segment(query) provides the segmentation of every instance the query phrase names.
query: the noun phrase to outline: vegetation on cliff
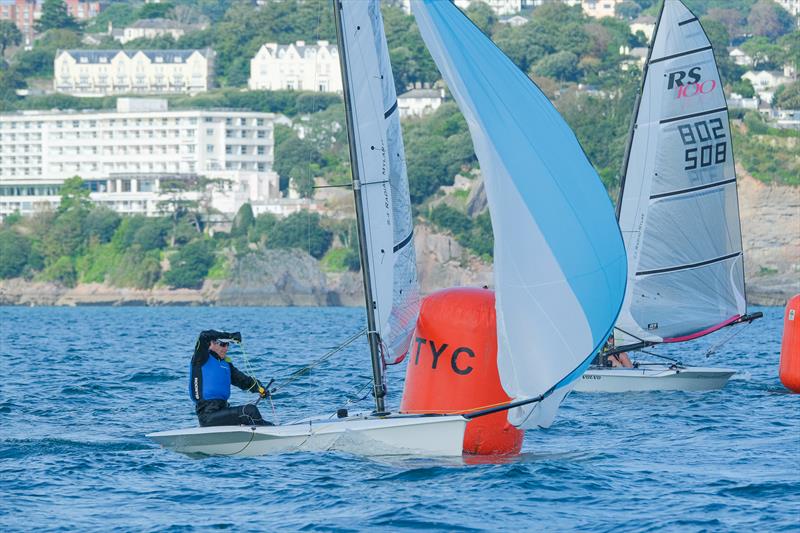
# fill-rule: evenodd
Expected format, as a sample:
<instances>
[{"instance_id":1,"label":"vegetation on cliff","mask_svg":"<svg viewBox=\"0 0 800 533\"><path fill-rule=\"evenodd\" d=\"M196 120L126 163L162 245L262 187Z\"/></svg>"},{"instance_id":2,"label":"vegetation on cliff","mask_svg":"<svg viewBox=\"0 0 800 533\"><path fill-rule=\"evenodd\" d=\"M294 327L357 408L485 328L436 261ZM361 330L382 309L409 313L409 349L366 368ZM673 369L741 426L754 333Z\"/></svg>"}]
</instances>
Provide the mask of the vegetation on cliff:
<instances>
[{"instance_id":1,"label":"vegetation on cliff","mask_svg":"<svg viewBox=\"0 0 800 533\"><path fill-rule=\"evenodd\" d=\"M199 288L207 277L223 277L229 261L260 247L278 249L298 248L319 259L330 253L338 257L334 265L342 269L358 269L358 256L353 247L353 239L339 238L334 246L335 233L343 231L343 222L322 217L315 213L299 212L282 219L266 213L254 218L249 203L242 207L230 233L217 232L212 236L206 235L204 224L197 225L198 214L184 209L173 215L158 217L130 216L123 217L104 207L92 204L80 178L76 177L66 181L61 190L61 203L58 211L43 211L31 217L8 216L0 228L0 279L20 277L38 281L53 281L69 287L82 282L106 283L120 287L151 288L158 285L180 288Z\"/></svg>"}]
</instances>

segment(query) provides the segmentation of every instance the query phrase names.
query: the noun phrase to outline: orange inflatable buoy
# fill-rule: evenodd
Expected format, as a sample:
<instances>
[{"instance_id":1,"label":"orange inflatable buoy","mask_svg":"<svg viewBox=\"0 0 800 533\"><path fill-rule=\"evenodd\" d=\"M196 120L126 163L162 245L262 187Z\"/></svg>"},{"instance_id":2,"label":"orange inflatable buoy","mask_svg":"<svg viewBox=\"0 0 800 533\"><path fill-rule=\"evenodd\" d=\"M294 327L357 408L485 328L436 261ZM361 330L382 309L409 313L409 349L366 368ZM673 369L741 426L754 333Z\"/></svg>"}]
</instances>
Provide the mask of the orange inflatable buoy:
<instances>
[{"instance_id":1,"label":"orange inflatable buoy","mask_svg":"<svg viewBox=\"0 0 800 533\"><path fill-rule=\"evenodd\" d=\"M800 393L800 293L791 298L787 304L784 317L784 326L779 371L779 377L784 386L793 392Z\"/></svg>"},{"instance_id":2,"label":"orange inflatable buoy","mask_svg":"<svg viewBox=\"0 0 800 533\"><path fill-rule=\"evenodd\" d=\"M494 292L488 289L454 288L437 292L424 298L409 356L405 384L400 410L405 413L464 413L510 402L500 382L497 366L497 342ZM464 452L475 454L517 454L521 449L524 433L507 422L507 413L503 411L471 420L467 425L464 440Z\"/></svg>"}]
</instances>

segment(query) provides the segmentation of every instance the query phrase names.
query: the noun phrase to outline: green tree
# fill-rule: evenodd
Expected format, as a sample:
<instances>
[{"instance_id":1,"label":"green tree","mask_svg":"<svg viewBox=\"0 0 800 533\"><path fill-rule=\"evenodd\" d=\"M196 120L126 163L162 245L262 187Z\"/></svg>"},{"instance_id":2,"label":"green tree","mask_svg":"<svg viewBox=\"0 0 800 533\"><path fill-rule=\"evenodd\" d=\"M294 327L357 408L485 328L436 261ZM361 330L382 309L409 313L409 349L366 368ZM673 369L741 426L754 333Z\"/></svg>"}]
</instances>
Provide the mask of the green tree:
<instances>
[{"instance_id":1,"label":"green tree","mask_svg":"<svg viewBox=\"0 0 800 533\"><path fill-rule=\"evenodd\" d=\"M19 52L15 58L15 67L23 77L53 77L53 65L56 52L61 49L81 48L81 36L74 31L67 29L52 29L43 34L34 44L34 49ZM71 97L73 101L79 99Z\"/></svg>"},{"instance_id":2,"label":"green tree","mask_svg":"<svg viewBox=\"0 0 800 533\"><path fill-rule=\"evenodd\" d=\"M170 286L178 288L199 288L215 260L212 241L201 239L192 242L182 247L170 260L170 269L164 275L164 279Z\"/></svg>"},{"instance_id":3,"label":"green tree","mask_svg":"<svg viewBox=\"0 0 800 533\"><path fill-rule=\"evenodd\" d=\"M749 39L740 45L740 49L753 59L753 65L754 69L763 70L768 70L773 69L779 66L778 60L782 59L783 53L782 47L766 37L760 36L756 36Z\"/></svg>"},{"instance_id":4,"label":"green tree","mask_svg":"<svg viewBox=\"0 0 800 533\"><path fill-rule=\"evenodd\" d=\"M143 19L166 18L170 12L175 8L174 4L169 2L164 2L162 3L147 3L142 6L137 13L138 18Z\"/></svg>"},{"instance_id":5,"label":"green tree","mask_svg":"<svg viewBox=\"0 0 800 533\"><path fill-rule=\"evenodd\" d=\"M13 110L19 98L16 92L19 89L25 87L25 81L16 68L0 68L0 110Z\"/></svg>"},{"instance_id":6,"label":"green tree","mask_svg":"<svg viewBox=\"0 0 800 533\"><path fill-rule=\"evenodd\" d=\"M87 30L94 32L106 32L110 22L114 28L122 28L131 24L137 20L137 8L128 3L112 3L106 7L88 23Z\"/></svg>"},{"instance_id":7,"label":"green tree","mask_svg":"<svg viewBox=\"0 0 800 533\"><path fill-rule=\"evenodd\" d=\"M292 169L289 174L290 183L302 198L311 198L314 194L314 176L319 173L320 170L319 165L313 165L297 166Z\"/></svg>"},{"instance_id":8,"label":"green tree","mask_svg":"<svg viewBox=\"0 0 800 533\"><path fill-rule=\"evenodd\" d=\"M60 203L58 209L59 214L69 211L76 210L88 212L92 205L90 198L90 191L85 187L82 179L78 175L65 180L61 186L60 191Z\"/></svg>"},{"instance_id":9,"label":"green tree","mask_svg":"<svg viewBox=\"0 0 800 533\"><path fill-rule=\"evenodd\" d=\"M307 252L314 257L318 259L322 258L331 245L333 236L331 231L322 227L320 214L304 211L300 211L290 215L276 224L269 235L266 243L269 248L296 248Z\"/></svg>"},{"instance_id":10,"label":"green tree","mask_svg":"<svg viewBox=\"0 0 800 533\"><path fill-rule=\"evenodd\" d=\"M80 30L80 24L72 17L68 13L66 5L63 0L44 0L42 5L41 16L35 25L36 30L40 32L44 32L51 29L61 29Z\"/></svg>"},{"instance_id":11,"label":"green tree","mask_svg":"<svg viewBox=\"0 0 800 533\"><path fill-rule=\"evenodd\" d=\"M75 257L83 253L85 247L86 235L84 222L87 211L79 209L73 209L59 213L56 217L50 229L46 232L41 241L42 252L48 265L52 264L62 257Z\"/></svg>"},{"instance_id":12,"label":"green tree","mask_svg":"<svg viewBox=\"0 0 800 533\"><path fill-rule=\"evenodd\" d=\"M146 218L141 225L136 231L133 237L133 243L142 251L158 250L164 248L166 244L166 239L170 229L170 225L169 221L163 218Z\"/></svg>"},{"instance_id":13,"label":"green tree","mask_svg":"<svg viewBox=\"0 0 800 533\"><path fill-rule=\"evenodd\" d=\"M792 16L780 6L771 0L759 0L751 9L747 19L750 30L753 34L774 39L792 31L794 24Z\"/></svg>"},{"instance_id":14,"label":"green tree","mask_svg":"<svg viewBox=\"0 0 800 533\"><path fill-rule=\"evenodd\" d=\"M466 14L479 29L485 34L490 35L494 26L497 22L497 17L489 5L482 1L471 2L466 10Z\"/></svg>"},{"instance_id":15,"label":"green tree","mask_svg":"<svg viewBox=\"0 0 800 533\"><path fill-rule=\"evenodd\" d=\"M77 274L72 257L67 256L61 256L53 263L46 268L42 274L42 278L48 281L52 281L68 287L73 287L77 281Z\"/></svg>"},{"instance_id":16,"label":"green tree","mask_svg":"<svg viewBox=\"0 0 800 533\"><path fill-rule=\"evenodd\" d=\"M735 37L741 35L745 30L746 17L740 10L729 8L710 8L707 13L706 18L720 23L723 25L730 36Z\"/></svg>"},{"instance_id":17,"label":"green tree","mask_svg":"<svg viewBox=\"0 0 800 533\"><path fill-rule=\"evenodd\" d=\"M88 237L95 240L100 243L105 243L110 241L121 222L121 217L114 211L104 206L96 206L87 215L84 222L86 232Z\"/></svg>"},{"instance_id":18,"label":"green tree","mask_svg":"<svg viewBox=\"0 0 800 533\"><path fill-rule=\"evenodd\" d=\"M745 98L751 98L755 95L755 91L753 85L749 80L745 79L741 79L731 84L730 87L731 92L738 94Z\"/></svg>"},{"instance_id":19,"label":"green tree","mask_svg":"<svg viewBox=\"0 0 800 533\"><path fill-rule=\"evenodd\" d=\"M534 65L532 72L537 75L550 77L562 81L576 81L580 73L580 71L577 65L578 61L578 57L572 52L563 51L551 54L543 58Z\"/></svg>"},{"instance_id":20,"label":"green tree","mask_svg":"<svg viewBox=\"0 0 800 533\"><path fill-rule=\"evenodd\" d=\"M6 20L0 20L0 59L4 59L6 48L9 47L19 45L22 41L22 34L13 22Z\"/></svg>"},{"instance_id":21,"label":"green tree","mask_svg":"<svg viewBox=\"0 0 800 533\"><path fill-rule=\"evenodd\" d=\"M29 239L10 229L0 230L0 279L11 278L21 276L28 262L28 259L31 252L31 245Z\"/></svg>"},{"instance_id":22,"label":"green tree","mask_svg":"<svg viewBox=\"0 0 800 533\"><path fill-rule=\"evenodd\" d=\"M779 86L774 95L774 104L781 109L800 109L800 82L797 81L790 84Z\"/></svg>"},{"instance_id":23,"label":"green tree","mask_svg":"<svg viewBox=\"0 0 800 533\"><path fill-rule=\"evenodd\" d=\"M282 184L281 188L285 189L294 170L295 172L295 177L303 175L310 165L319 165L323 163L323 159L315 143L307 139L300 139L295 136L291 136L275 147L275 160L273 168L280 176Z\"/></svg>"},{"instance_id":24,"label":"green tree","mask_svg":"<svg viewBox=\"0 0 800 533\"><path fill-rule=\"evenodd\" d=\"M259 215L255 220L252 235L252 240L257 241L261 241L263 244L267 242L272 231L278 223L278 219L274 214L266 212Z\"/></svg>"},{"instance_id":25,"label":"green tree","mask_svg":"<svg viewBox=\"0 0 800 533\"><path fill-rule=\"evenodd\" d=\"M250 203L248 202L242 204L234 217L230 233L232 237L236 237L247 236L249 232L255 223L255 217Z\"/></svg>"},{"instance_id":26,"label":"green tree","mask_svg":"<svg viewBox=\"0 0 800 533\"><path fill-rule=\"evenodd\" d=\"M615 6L615 14L620 17L630 20L634 20L640 13L642 9L639 4L631 0L627 0L620 3Z\"/></svg>"},{"instance_id":27,"label":"green tree","mask_svg":"<svg viewBox=\"0 0 800 533\"><path fill-rule=\"evenodd\" d=\"M417 83L434 83L441 77L424 43L412 16L406 15L403 10L393 6L387 6L382 10L388 47L396 89L399 94L405 91L407 87Z\"/></svg>"}]
</instances>

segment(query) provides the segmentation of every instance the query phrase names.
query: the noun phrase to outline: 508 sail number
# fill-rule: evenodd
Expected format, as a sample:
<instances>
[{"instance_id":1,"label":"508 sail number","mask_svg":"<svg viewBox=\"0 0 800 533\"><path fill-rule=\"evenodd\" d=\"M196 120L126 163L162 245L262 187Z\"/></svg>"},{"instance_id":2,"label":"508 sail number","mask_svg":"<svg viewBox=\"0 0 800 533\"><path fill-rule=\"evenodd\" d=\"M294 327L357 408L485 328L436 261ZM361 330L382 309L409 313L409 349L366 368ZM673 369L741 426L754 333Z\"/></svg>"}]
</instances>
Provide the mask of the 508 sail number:
<instances>
[{"instance_id":1,"label":"508 sail number","mask_svg":"<svg viewBox=\"0 0 800 533\"><path fill-rule=\"evenodd\" d=\"M725 163L727 151L727 141L715 142L726 137L723 124L721 118L716 118L706 121L701 121L677 126L683 144L687 147L685 151L685 170L692 170L718 164Z\"/></svg>"}]
</instances>

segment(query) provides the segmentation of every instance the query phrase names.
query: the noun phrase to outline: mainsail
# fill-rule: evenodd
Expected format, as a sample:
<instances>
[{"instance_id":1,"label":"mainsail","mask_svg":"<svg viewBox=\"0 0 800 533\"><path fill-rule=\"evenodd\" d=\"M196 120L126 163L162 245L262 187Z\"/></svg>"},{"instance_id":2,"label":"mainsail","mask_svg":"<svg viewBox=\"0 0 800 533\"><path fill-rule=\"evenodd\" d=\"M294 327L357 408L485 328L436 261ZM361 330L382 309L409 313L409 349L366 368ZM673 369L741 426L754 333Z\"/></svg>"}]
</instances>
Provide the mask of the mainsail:
<instances>
[{"instance_id":1,"label":"mainsail","mask_svg":"<svg viewBox=\"0 0 800 533\"><path fill-rule=\"evenodd\" d=\"M660 14L647 65L626 162L618 211L620 225L628 254L628 290L617 327L625 341L674 342L695 338L731 323L746 314L742 248L736 182L727 107L711 45L697 18L679 0L666 0Z\"/></svg>"},{"instance_id":2,"label":"mainsail","mask_svg":"<svg viewBox=\"0 0 800 533\"><path fill-rule=\"evenodd\" d=\"M378 0L338 1L337 11L339 15L341 58L343 66L352 162L358 216L361 227L362 266L364 270L368 312L374 365L377 340L372 332L377 332L383 355L395 360L407 352L419 312L420 298L417 277L409 191L397 100Z\"/></svg>"},{"instance_id":3,"label":"mainsail","mask_svg":"<svg viewBox=\"0 0 800 533\"><path fill-rule=\"evenodd\" d=\"M519 400L545 395L551 395L538 405L513 408L508 415L510 421L521 429L549 425L570 383L582 374L610 331L619 313L626 284L625 250L607 193L570 128L538 87L505 56L474 24L449 1L413 0L412 9L425 42L467 122L485 180L494 236L494 267L498 344L498 367L503 388L512 399Z\"/></svg>"}]
</instances>

